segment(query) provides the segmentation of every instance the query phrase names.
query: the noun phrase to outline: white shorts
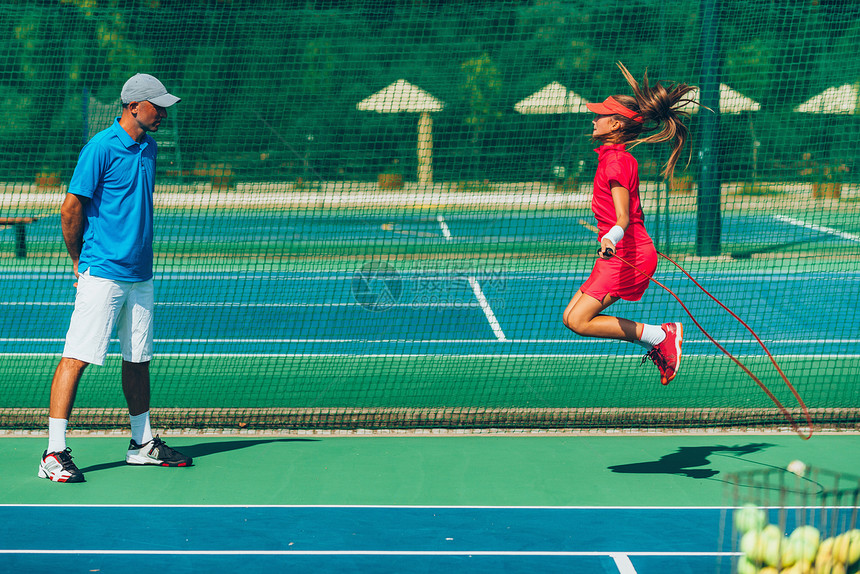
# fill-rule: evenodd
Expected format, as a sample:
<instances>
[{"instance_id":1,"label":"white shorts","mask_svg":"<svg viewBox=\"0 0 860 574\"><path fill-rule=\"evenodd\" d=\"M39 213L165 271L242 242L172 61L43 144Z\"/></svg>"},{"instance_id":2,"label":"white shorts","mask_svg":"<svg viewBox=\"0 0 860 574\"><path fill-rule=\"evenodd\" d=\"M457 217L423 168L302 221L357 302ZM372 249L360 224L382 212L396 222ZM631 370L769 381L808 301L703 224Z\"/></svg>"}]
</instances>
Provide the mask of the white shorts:
<instances>
[{"instance_id":1,"label":"white shorts","mask_svg":"<svg viewBox=\"0 0 860 574\"><path fill-rule=\"evenodd\" d=\"M63 357L77 359L90 364L103 365L107 354L111 337L115 326L120 343L123 359L128 362L141 363L152 360L154 291L152 279L142 282L117 281L93 276L87 270L79 275L75 305L66 339Z\"/></svg>"}]
</instances>

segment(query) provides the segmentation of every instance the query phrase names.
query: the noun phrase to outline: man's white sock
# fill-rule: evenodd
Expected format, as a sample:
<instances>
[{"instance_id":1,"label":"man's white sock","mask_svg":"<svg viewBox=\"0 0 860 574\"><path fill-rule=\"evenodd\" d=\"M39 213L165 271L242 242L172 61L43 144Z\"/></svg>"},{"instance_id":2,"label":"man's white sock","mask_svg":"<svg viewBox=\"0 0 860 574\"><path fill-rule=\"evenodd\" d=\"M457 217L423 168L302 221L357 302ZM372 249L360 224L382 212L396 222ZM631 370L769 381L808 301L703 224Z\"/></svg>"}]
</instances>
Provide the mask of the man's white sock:
<instances>
[{"instance_id":1,"label":"man's white sock","mask_svg":"<svg viewBox=\"0 0 860 574\"><path fill-rule=\"evenodd\" d=\"M153 439L150 422L150 411L145 411L147 412L137 415L130 415L130 420L132 439L137 445L144 445Z\"/></svg>"},{"instance_id":2,"label":"man's white sock","mask_svg":"<svg viewBox=\"0 0 860 574\"><path fill-rule=\"evenodd\" d=\"M66 432L68 424L68 419L49 418L49 441L47 451L49 453L65 451L66 447Z\"/></svg>"}]
</instances>

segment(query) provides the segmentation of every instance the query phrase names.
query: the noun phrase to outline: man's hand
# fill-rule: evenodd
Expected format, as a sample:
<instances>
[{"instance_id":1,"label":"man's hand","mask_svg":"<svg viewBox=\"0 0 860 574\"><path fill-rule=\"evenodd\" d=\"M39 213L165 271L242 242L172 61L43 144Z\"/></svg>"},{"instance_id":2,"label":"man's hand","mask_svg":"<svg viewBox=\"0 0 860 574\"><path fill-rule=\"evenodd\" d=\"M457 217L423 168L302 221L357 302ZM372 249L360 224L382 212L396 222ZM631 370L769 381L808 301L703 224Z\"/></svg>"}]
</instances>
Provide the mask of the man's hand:
<instances>
[{"instance_id":1,"label":"man's hand","mask_svg":"<svg viewBox=\"0 0 860 574\"><path fill-rule=\"evenodd\" d=\"M70 193L66 197L61 208L61 226L64 239L68 252L73 264L73 271L75 275L76 281L74 285L77 287L78 269L79 260L83 243L84 209L83 203L86 199Z\"/></svg>"}]
</instances>

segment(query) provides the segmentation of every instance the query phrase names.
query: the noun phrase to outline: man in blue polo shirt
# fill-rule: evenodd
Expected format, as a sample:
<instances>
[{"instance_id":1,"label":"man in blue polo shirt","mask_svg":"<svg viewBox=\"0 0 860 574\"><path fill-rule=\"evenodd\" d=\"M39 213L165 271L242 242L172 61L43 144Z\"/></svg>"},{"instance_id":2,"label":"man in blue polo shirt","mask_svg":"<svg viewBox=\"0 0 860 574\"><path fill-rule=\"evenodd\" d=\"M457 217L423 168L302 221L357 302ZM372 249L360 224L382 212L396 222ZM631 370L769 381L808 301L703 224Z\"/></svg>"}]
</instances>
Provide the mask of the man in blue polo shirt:
<instances>
[{"instance_id":1,"label":"man in blue polo shirt","mask_svg":"<svg viewBox=\"0 0 860 574\"><path fill-rule=\"evenodd\" d=\"M49 417L49 444L41 459L38 476L57 482L84 482L84 476L72 461L66 442L66 431L78 384L88 364L103 365L112 333L116 330L122 349L122 386L129 410L132 436L125 462L134 465L191 466L192 459L167 446L158 436L153 437L149 417L150 389L149 363L152 357L153 324L153 196L157 144L147 132L155 132L167 114L166 109L181 100L168 92L161 82L151 75L137 74L128 80L121 91L122 113L111 126L93 137L82 150L61 210L62 231L77 281L77 295L63 354L52 381Z\"/></svg>"}]
</instances>

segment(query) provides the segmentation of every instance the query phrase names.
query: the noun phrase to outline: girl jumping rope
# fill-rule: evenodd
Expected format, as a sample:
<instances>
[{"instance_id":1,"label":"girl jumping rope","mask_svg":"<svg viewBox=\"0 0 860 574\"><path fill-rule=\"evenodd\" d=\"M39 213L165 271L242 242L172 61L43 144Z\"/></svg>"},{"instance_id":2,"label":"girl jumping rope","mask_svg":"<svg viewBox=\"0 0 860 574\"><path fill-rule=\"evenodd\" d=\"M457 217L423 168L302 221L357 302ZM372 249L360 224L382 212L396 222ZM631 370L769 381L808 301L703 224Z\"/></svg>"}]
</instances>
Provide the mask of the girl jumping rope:
<instances>
[{"instance_id":1,"label":"girl jumping rope","mask_svg":"<svg viewBox=\"0 0 860 574\"><path fill-rule=\"evenodd\" d=\"M688 138L688 129L681 119L690 115L678 108L694 100L687 95L697 88L685 84L671 85L666 89L659 83L650 87L646 71L641 87L622 63L617 63L635 96L612 95L599 104L587 104L588 109L598 115L593 120L593 139L603 143L598 149L598 165L594 181L592 209L597 220L600 245L597 260L590 276L575 294L564 312L563 319L564 325L581 336L623 340L640 344L648 351L643 360L651 359L659 369L662 384L666 385L678 374L684 330L680 321L653 325L601 314L604 310L620 299L636 301L641 298L657 265L657 255L654 245L645 228L639 193L638 163L626 148L643 143L671 142L672 151L661 175L671 181L677 161ZM625 261L638 268L642 273L627 265ZM640 135L655 132L645 138Z\"/></svg>"}]
</instances>

